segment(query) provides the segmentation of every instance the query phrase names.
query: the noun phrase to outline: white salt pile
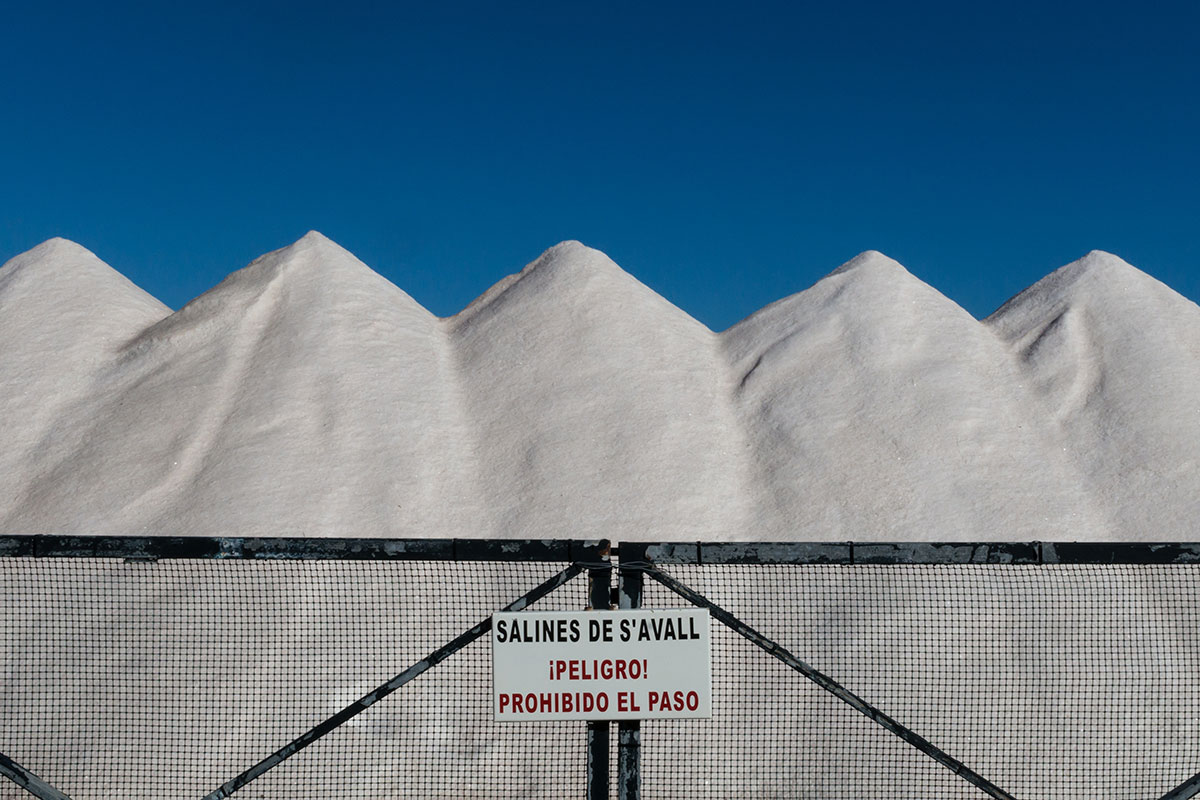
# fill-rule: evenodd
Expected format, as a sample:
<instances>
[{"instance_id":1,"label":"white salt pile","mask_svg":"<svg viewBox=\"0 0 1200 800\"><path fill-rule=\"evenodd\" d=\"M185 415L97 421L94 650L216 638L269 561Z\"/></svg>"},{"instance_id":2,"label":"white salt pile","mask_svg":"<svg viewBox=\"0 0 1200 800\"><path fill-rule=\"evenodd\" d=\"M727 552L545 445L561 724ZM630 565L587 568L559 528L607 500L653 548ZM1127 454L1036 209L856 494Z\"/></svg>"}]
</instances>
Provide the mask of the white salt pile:
<instances>
[{"instance_id":1,"label":"white salt pile","mask_svg":"<svg viewBox=\"0 0 1200 800\"><path fill-rule=\"evenodd\" d=\"M55 239L10 260L0 275L0 533L542 538L559 537L628 540L1189 540L1200 500L1200 307L1112 255L1096 252L1052 274L981 323L881 253L866 252L800 294L779 301L723 333L714 333L627 274L601 253L574 242L559 244L517 275L504 279L455 317L439 319L337 245L312 232L291 246L264 256L174 314L75 243Z\"/></svg>"},{"instance_id":2,"label":"white salt pile","mask_svg":"<svg viewBox=\"0 0 1200 800\"><path fill-rule=\"evenodd\" d=\"M0 267L0 533L873 541L1190 540L1200 492L1200 308L1112 255L1093 253L1045 278L981 323L881 253L864 253L804 292L775 303L721 334L710 331L590 248L564 242L451 318L439 319L328 239L314 233L242 270L174 314L79 246L54 239ZM496 571L421 569L419 562L18 560L0 575L1 750L76 797L200 797L461 632L464 597L513 599L561 565L520 565L525 583ZM681 567L679 574L739 614L779 605L767 631L803 658L1022 798L1157 797L1195 773L1200 756L1196 596L1177 589L1196 569L1177 565L1134 571L982 566L949 573L875 567L758 570L742 584ZM815 687L720 628L718 718L704 738L656 729L645 752L650 786L666 751L683 766L745 757L749 765L705 785L713 796L978 797L976 789ZM521 770L486 718L486 648L463 652L347 726L246 788L249 797L412 796L404 747L428 745L441 797L481 796L479 773L514 797L574 796L580 776L540 772L546 754L583 743L560 728L541 728ZM758 714L765 684L787 714L749 727L736 714ZM585 605L580 582L549 597L558 608ZM798 758L763 760L785 735ZM649 585L648 606L680 602ZM683 767L688 780L711 780L705 771ZM21 791L0 778L0 798Z\"/></svg>"}]
</instances>

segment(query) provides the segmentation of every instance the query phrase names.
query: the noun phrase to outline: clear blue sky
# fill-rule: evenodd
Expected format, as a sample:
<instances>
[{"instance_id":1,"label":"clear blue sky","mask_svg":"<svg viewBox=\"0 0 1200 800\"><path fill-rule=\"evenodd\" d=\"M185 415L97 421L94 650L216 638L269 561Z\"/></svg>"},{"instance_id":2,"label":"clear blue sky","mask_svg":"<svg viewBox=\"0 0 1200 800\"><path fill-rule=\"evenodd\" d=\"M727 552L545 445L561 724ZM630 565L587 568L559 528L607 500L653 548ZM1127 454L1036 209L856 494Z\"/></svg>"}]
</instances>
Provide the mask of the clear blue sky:
<instances>
[{"instance_id":1,"label":"clear blue sky","mask_svg":"<svg viewBox=\"0 0 1200 800\"><path fill-rule=\"evenodd\" d=\"M1111 250L1195 300L1200 292L1200 3L746 3L669 2L541 3L83 3L50 1L6 5L0 38L0 262L56 234L78 241L174 308L251 260L316 228L345 246L437 314L448 315L556 242L571 237L604 250L627 270L712 328L722 329L767 303L804 288L863 249L881 249L979 317L1046 273L1094 248Z\"/></svg>"}]
</instances>

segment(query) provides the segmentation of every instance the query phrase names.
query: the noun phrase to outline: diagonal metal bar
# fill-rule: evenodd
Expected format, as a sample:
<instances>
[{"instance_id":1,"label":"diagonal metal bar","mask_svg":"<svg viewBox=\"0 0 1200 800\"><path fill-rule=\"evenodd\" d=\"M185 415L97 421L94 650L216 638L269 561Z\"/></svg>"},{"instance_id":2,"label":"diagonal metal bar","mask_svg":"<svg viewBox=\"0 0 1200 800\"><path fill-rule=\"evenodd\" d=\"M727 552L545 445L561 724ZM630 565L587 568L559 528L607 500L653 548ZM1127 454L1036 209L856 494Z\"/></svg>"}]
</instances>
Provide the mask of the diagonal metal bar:
<instances>
[{"instance_id":1,"label":"diagonal metal bar","mask_svg":"<svg viewBox=\"0 0 1200 800\"><path fill-rule=\"evenodd\" d=\"M1200 795L1200 774L1196 774L1160 798L1160 800L1187 800Z\"/></svg>"},{"instance_id":2,"label":"diagonal metal bar","mask_svg":"<svg viewBox=\"0 0 1200 800\"><path fill-rule=\"evenodd\" d=\"M707 608L711 614L728 627L881 726L997 800L1017 800L1013 796L900 723L803 661L772 640L768 638L700 594L649 564L638 565L655 580L696 606ZM622 564L622 568L627 569L634 565ZM1180 800L1191 795L1179 795Z\"/></svg>"},{"instance_id":3,"label":"diagonal metal bar","mask_svg":"<svg viewBox=\"0 0 1200 800\"><path fill-rule=\"evenodd\" d=\"M221 800L344 723L491 630L492 620L489 616L387 682L324 721L203 798L203 800ZM563 585L581 573L585 567L580 564L573 564L501 609L505 612L520 611Z\"/></svg>"},{"instance_id":4,"label":"diagonal metal bar","mask_svg":"<svg viewBox=\"0 0 1200 800\"><path fill-rule=\"evenodd\" d=\"M68 796L2 753L0 753L0 774L8 778L22 788L41 800L71 800Z\"/></svg>"}]
</instances>

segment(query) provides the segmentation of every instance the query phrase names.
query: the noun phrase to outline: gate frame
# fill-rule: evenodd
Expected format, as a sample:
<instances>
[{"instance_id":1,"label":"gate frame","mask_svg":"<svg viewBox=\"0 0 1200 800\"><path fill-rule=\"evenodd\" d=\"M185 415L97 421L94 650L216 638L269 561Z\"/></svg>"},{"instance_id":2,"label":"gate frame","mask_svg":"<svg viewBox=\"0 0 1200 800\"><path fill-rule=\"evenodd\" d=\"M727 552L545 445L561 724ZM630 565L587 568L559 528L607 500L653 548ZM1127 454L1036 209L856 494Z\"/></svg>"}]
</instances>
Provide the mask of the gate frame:
<instances>
[{"instance_id":1,"label":"gate frame","mask_svg":"<svg viewBox=\"0 0 1200 800\"><path fill-rule=\"evenodd\" d=\"M118 558L128 562L153 562L163 559L330 560L414 560L472 562L545 562L564 566L559 578L569 572L588 572L589 608L609 608L611 602L609 548L607 540L531 540L320 538L288 537L208 537L0 535L0 558ZM229 795L388 694L491 629L492 614L423 660L209 794L205 800ZM609 722L588 723L586 786L588 800L609 800ZM34 796L51 800L70 800L59 790L4 756L0 766L13 764L12 774L0 768L0 774L32 792L31 786L42 791ZM499 598L495 610L504 610ZM552 577L541 589L555 582Z\"/></svg>"},{"instance_id":2,"label":"gate frame","mask_svg":"<svg viewBox=\"0 0 1200 800\"><path fill-rule=\"evenodd\" d=\"M712 542L624 542L611 547L617 557L621 586L621 608L640 608L644 576L648 572L659 581L657 566L670 564L699 566L708 565L990 565L1019 566L1123 564L1138 565L1200 564L1200 543L1100 542L1031 542L1009 543L918 543ZM618 763L619 800L640 800L640 722L621 723ZM871 707L868 716L903 740L964 777L963 772L981 778L965 767L961 772L952 764L962 765L954 759L942 760L943 753L922 740L929 748L920 747L902 732L880 721L881 714ZM1200 796L1200 773L1164 795L1158 800L1188 800ZM861 699L843 690L834 694L860 711ZM732 629L754 642L762 635L743 625L746 630ZM1001 798L1009 795L983 779ZM774 654L778 659L783 651L776 644Z\"/></svg>"},{"instance_id":3,"label":"gate frame","mask_svg":"<svg viewBox=\"0 0 1200 800\"><path fill-rule=\"evenodd\" d=\"M121 558L127 561L154 561L165 559L355 560L506 561L535 561L577 566L588 573L589 609L640 609L646 568L672 564L847 565L935 565L1200 564L1200 543L1056 542L987 543L625 542L611 548L606 540L520 539L515 540L251 537L0 535L0 558ZM611 721L587 723L587 797L591 800L608 800L610 789ZM618 800L640 800L640 721L618 721ZM1200 795L1199 774L1163 796L1162 800L1183 800Z\"/></svg>"}]
</instances>

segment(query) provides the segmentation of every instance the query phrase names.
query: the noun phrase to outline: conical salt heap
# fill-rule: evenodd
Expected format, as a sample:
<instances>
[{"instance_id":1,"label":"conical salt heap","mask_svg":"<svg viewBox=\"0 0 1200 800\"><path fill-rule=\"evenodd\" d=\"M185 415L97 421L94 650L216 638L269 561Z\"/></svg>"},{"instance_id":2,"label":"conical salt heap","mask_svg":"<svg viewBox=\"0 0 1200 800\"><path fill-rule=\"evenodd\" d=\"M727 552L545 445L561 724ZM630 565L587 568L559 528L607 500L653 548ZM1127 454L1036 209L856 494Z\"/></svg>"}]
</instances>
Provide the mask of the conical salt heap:
<instances>
[{"instance_id":1,"label":"conical salt heap","mask_svg":"<svg viewBox=\"0 0 1200 800\"><path fill-rule=\"evenodd\" d=\"M1200 308L1114 256L1095 252L1045 278L981 323L881 253L865 252L805 291L767 307L722 334L713 333L593 249L563 242L449 319L439 319L337 245L313 232L289 247L267 254L174 314L78 245L55 239L7 262L0 274L0 529L9 533L540 538L561 537L664 540L1188 540L1200 496L1200 390Z\"/></svg>"}]
</instances>

